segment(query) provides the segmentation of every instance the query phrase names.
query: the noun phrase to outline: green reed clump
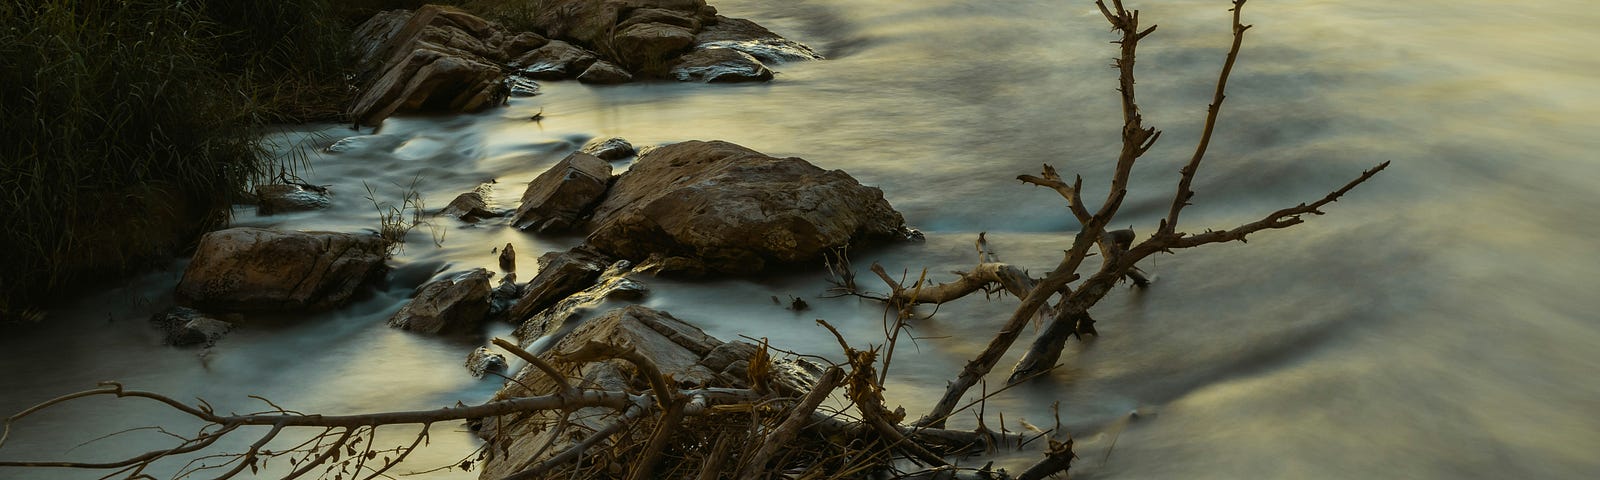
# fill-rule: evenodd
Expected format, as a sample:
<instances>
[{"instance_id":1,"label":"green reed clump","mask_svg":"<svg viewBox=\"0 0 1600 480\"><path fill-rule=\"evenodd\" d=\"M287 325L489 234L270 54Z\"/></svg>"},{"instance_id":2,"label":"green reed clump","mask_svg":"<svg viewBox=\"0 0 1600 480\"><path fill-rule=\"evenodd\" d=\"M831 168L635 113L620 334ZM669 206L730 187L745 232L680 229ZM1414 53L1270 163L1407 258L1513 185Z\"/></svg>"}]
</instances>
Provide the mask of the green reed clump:
<instances>
[{"instance_id":1,"label":"green reed clump","mask_svg":"<svg viewBox=\"0 0 1600 480\"><path fill-rule=\"evenodd\" d=\"M420 3L407 0L360 0L340 3L329 0L43 0L28 2L0 2L0 196L0 320L86 279L115 275L183 248L199 233L225 223L231 201L252 182L277 169L258 141L264 125L289 122L338 120L351 96L347 33L371 11Z\"/></svg>"}]
</instances>

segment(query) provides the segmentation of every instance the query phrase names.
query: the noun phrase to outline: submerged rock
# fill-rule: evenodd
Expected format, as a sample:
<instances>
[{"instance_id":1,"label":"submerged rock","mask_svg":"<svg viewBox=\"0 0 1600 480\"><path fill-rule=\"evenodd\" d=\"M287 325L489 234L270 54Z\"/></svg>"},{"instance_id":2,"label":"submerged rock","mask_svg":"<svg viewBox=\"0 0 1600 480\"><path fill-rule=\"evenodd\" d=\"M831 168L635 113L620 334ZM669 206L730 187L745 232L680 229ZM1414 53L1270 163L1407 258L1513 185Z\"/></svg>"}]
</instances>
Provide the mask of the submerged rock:
<instances>
[{"instance_id":1,"label":"submerged rock","mask_svg":"<svg viewBox=\"0 0 1600 480\"><path fill-rule=\"evenodd\" d=\"M476 332L488 314L490 290L490 274L486 269L479 268L426 284L419 288L416 296L388 320L389 326L410 331L431 334L455 334Z\"/></svg>"},{"instance_id":2,"label":"submerged rock","mask_svg":"<svg viewBox=\"0 0 1600 480\"><path fill-rule=\"evenodd\" d=\"M520 230L550 233L566 231L576 225L583 214L587 212L605 193L611 177L611 167L607 162L582 152L570 155L531 181L524 193L521 204L516 212L513 225Z\"/></svg>"},{"instance_id":3,"label":"submerged rock","mask_svg":"<svg viewBox=\"0 0 1600 480\"><path fill-rule=\"evenodd\" d=\"M151 318L151 322L164 332L164 343L173 346L211 346L233 328L233 323L213 318L195 309L183 307L175 307L166 311L158 313Z\"/></svg>"},{"instance_id":4,"label":"submerged rock","mask_svg":"<svg viewBox=\"0 0 1600 480\"><path fill-rule=\"evenodd\" d=\"M737 50L726 48L706 48L696 50L679 58L670 68L670 73L677 81L692 82L719 83L765 81L772 79L773 73L755 57Z\"/></svg>"},{"instance_id":5,"label":"submerged rock","mask_svg":"<svg viewBox=\"0 0 1600 480\"><path fill-rule=\"evenodd\" d=\"M328 309L342 305L359 286L381 273L386 256L386 243L379 236L326 232L281 231L243 226L205 234L175 291L180 302L208 310L223 311L284 311Z\"/></svg>"},{"instance_id":6,"label":"submerged rock","mask_svg":"<svg viewBox=\"0 0 1600 480\"><path fill-rule=\"evenodd\" d=\"M255 193L258 214L263 215L320 209L325 208L331 203L327 189L318 187L308 188L302 185L292 184L269 184L257 186Z\"/></svg>"},{"instance_id":7,"label":"submerged rock","mask_svg":"<svg viewBox=\"0 0 1600 480\"><path fill-rule=\"evenodd\" d=\"M467 356L465 364L470 374L477 379L486 375L504 372L509 367L505 357L485 347L479 347Z\"/></svg>"},{"instance_id":8,"label":"submerged rock","mask_svg":"<svg viewBox=\"0 0 1600 480\"><path fill-rule=\"evenodd\" d=\"M586 142L578 151L591 155L602 160L612 161L626 158L635 155L635 150L631 143L621 137L599 137Z\"/></svg>"},{"instance_id":9,"label":"submerged rock","mask_svg":"<svg viewBox=\"0 0 1600 480\"><path fill-rule=\"evenodd\" d=\"M657 148L641 158L614 184L605 200L595 208L589 223L592 230L586 242L601 253L638 261L652 256L689 258L711 271L736 274L756 273L774 265L819 263L823 254L831 249L904 239L907 231L902 216L891 207L878 189L864 186L840 170L826 171L798 158L774 158L732 143L692 141ZM667 270L689 270L680 263Z\"/></svg>"}]
</instances>

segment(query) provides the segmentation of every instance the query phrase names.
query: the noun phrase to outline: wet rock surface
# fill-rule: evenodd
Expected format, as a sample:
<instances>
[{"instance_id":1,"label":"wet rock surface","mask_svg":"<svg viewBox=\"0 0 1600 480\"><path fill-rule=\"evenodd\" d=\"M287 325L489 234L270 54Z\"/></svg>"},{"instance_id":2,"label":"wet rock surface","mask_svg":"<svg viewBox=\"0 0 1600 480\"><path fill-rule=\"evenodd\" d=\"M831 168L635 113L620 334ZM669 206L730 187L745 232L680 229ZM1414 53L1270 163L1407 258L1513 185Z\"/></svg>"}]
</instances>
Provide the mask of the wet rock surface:
<instances>
[{"instance_id":1,"label":"wet rock surface","mask_svg":"<svg viewBox=\"0 0 1600 480\"><path fill-rule=\"evenodd\" d=\"M565 252L551 252L539 257L539 273L523 287L521 296L508 312L509 318L518 324L573 294L593 286L602 273L613 263L614 259L580 246Z\"/></svg>"},{"instance_id":2,"label":"wet rock surface","mask_svg":"<svg viewBox=\"0 0 1600 480\"><path fill-rule=\"evenodd\" d=\"M478 347L466 357L465 365L471 375L476 378L503 372L509 367L505 356L495 352L485 347Z\"/></svg>"},{"instance_id":3,"label":"wet rock surface","mask_svg":"<svg viewBox=\"0 0 1600 480\"><path fill-rule=\"evenodd\" d=\"M903 239L907 231L902 216L889 205L878 188L865 187L842 171L825 171L799 158L774 158L732 143L692 141L662 147L641 158L619 179L592 215L587 243L600 253L637 261L652 257L689 259L689 263L670 263L666 270L689 270L696 262L709 272L744 274L760 272L769 266L817 262L830 249Z\"/></svg>"},{"instance_id":4,"label":"wet rock surface","mask_svg":"<svg viewBox=\"0 0 1600 480\"><path fill-rule=\"evenodd\" d=\"M696 50L677 59L670 68L670 75L676 80L686 82L722 83L767 81L773 78L773 73L755 57L738 50L727 48L706 48Z\"/></svg>"},{"instance_id":5,"label":"wet rock surface","mask_svg":"<svg viewBox=\"0 0 1600 480\"><path fill-rule=\"evenodd\" d=\"M586 153L602 160L612 161L619 160L635 155L636 151L631 143L621 137L598 137L587 142L578 150L582 153Z\"/></svg>"},{"instance_id":6,"label":"wet rock surface","mask_svg":"<svg viewBox=\"0 0 1600 480\"><path fill-rule=\"evenodd\" d=\"M579 223L580 218L606 193L611 177L611 166L605 161L588 154L579 152L571 155L556 164L529 183L514 217L513 225L520 230L548 233L567 231Z\"/></svg>"},{"instance_id":7,"label":"wet rock surface","mask_svg":"<svg viewBox=\"0 0 1600 480\"><path fill-rule=\"evenodd\" d=\"M222 230L205 234L175 291L180 303L211 311L286 311L327 309L342 305L358 288L381 272L386 258L386 244L378 236L328 232L304 232L245 227Z\"/></svg>"},{"instance_id":8,"label":"wet rock surface","mask_svg":"<svg viewBox=\"0 0 1600 480\"><path fill-rule=\"evenodd\" d=\"M608 300L637 301L643 299L648 292L648 288L634 277L643 273L634 269L632 263L621 259L608 267L595 281L593 285L574 293L543 309L519 325L514 334L517 338L529 340L560 331L564 328L573 325L586 314L603 304Z\"/></svg>"},{"instance_id":9,"label":"wet rock surface","mask_svg":"<svg viewBox=\"0 0 1600 480\"><path fill-rule=\"evenodd\" d=\"M513 61L512 65L520 68L519 73L523 76L538 80L556 80L572 78L582 73L599 60L598 55L590 51L559 40L554 40L539 48L529 52Z\"/></svg>"},{"instance_id":10,"label":"wet rock surface","mask_svg":"<svg viewBox=\"0 0 1600 480\"><path fill-rule=\"evenodd\" d=\"M460 194L438 213L442 215L451 216L467 222L475 222L482 219L502 216L504 213L491 209L488 203L488 199L492 191L492 184L485 183L478 186L472 191Z\"/></svg>"},{"instance_id":11,"label":"wet rock surface","mask_svg":"<svg viewBox=\"0 0 1600 480\"><path fill-rule=\"evenodd\" d=\"M393 327L415 332L431 334L459 334L476 332L482 324L489 310L490 284L490 274L487 270L481 268L455 274L443 279L428 283L419 288L415 297L389 319L388 324Z\"/></svg>"}]
</instances>

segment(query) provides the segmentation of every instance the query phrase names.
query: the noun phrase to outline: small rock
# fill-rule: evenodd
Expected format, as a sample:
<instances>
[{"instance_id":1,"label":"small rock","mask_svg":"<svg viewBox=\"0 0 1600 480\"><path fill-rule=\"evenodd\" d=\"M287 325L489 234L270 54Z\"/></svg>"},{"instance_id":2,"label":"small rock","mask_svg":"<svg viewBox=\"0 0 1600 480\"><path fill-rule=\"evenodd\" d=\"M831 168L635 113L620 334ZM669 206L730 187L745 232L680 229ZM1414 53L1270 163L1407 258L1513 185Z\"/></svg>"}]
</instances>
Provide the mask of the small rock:
<instances>
[{"instance_id":1,"label":"small rock","mask_svg":"<svg viewBox=\"0 0 1600 480\"><path fill-rule=\"evenodd\" d=\"M612 168L607 162L588 154L579 152L571 155L556 164L529 183L512 223L519 230L552 233L565 231L576 225L581 217L602 198L608 188Z\"/></svg>"},{"instance_id":2,"label":"small rock","mask_svg":"<svg viewBox=\"0 0 1600 480\"><path fill-rule=\"evenodd\" d=\"M612 63L604 61L597 61L577 76L577 80L584 84L610 85L626 83L633 80L633 76L623 68Z\"/></svg>"},{"instance_id":3,"label":"small rock","mask_svg":"<svg viewBox=\"0 0 1600 480\"><path fill-rule=\"evenodd\" d=\"M502 249L499 255L499 265L502 271L511 272L515 272L516 268L515 256L515 251L511 243L507 243Z\"/></svg>"},{"instance_id":4,"label":"small rock","mask_svg":"<svg viewBox=\"0 0 1600 480\"><path fill-rule=\"evenodd\" d=\"M416 296L387 321L390 326L416 332L434 334L449 334L475 332L484 320L489 308L489 271L479 268L424 285L418 291Z\"/></svg>"},{"instance_id":5,"label":"small rock","mask_svg":"<svg viewBox=\"0 0 1600 480\"><path fill-rule=\"evenodd\" d=\"M195 309L183 307L175 307L164 312L159 313L150 318L152 322L165 333L164 343L171 346L211 346L233 328L232 323L212 318Z\"/></svg>"},{"instance_id":6,"label":"small rock","mask_svg":"<svg viewBox=\"0 0 1600 480\"><path fill-rule=\"evenodd\" d=\"M648 288L631 277L639 271L632 268L632 264L625 260L619 260L606 269L590 287L569 295L523 322L514 333L517 338L526 340L561 330L567 325L576 322L594 309L604 304L609 300L632 301L642 300L648 292Z\"/></svg>"},{"instance_id":7,"label":"small rock","mask_svg":"<svg viewBox=\"0 0 1600 480\"><path fill-rule=\"evenodd\" d=\"M773 73L757 59L747 53L729 48L707 48L695 50L678 58L669 70L671 76L679 81L713 83L736 82L767 81L773 79Z\"/></svg>"},{"instance_id":8,"label":"small rock","mask_svg":"<svg viewBox=\"0 0 1600 480\"><path fill-rule=\"evenodd\" d=\"M501 216L502 213L491 210L486 202L491 190L491 184L486 183L480 185L472 191L460 194L446 207L439 213L443 215L453 216L467 222L475 222L481 219Z\"/></svg>"},{"instance_id":9,"label":"small rock","mask_svg":"<svg viewBox=\"0 0 1600 480\"><path fill-rule=\"evenodd\" d=\"M477 379L489 374L502 373L509 367L505 357L485 347L478 347L467 356L465 364L471 375Z\"/></svg>"},{"instance_id":10,"label":"small rock","mask_svg":"<svg viewBox=\"0 0 1600 480\"><path fill-rule=\"evenodd\" d=\"M258 214L263 215L320 209L328 206L330 202L328 190L320 187L308 188L302 185L292 184L270 184L257 186L255 193Z\"/></svg>"},{"instance_id":11,"label":"small rock","mask_svg":"<svg viewBox=\"0 0 1600 480\"><path fill-rule=\"evenodd\" d=\"M579 151L607 161L619 160L635 155L635 148L626 140L619 137L605 137L592 139L580 148Z\"/></svg>"}]
</instances>

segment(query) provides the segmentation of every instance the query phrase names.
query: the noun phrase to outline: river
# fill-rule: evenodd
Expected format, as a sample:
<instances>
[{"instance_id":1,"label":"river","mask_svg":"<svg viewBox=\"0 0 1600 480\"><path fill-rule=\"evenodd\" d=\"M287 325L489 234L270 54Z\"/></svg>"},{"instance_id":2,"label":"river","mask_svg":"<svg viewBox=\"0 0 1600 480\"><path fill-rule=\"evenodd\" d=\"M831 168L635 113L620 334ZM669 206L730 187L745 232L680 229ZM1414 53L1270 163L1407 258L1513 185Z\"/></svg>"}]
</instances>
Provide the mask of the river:
<instances>
[{"instance_id":1,"label":"river","mask_svg":"<svg viewBox=\"0 0 1600 480\"><path fill-rule=\"evenodd\" d=\"M1233 227L1281 207L1314 200L1383 160L1394 166L1302 226L1253 235L1249 244L1214 245L1156 257L1141 266L1158 278L1148 291L1118 288L1095 308L1100 337L1070 344L1051 377L1018 387L988 402L988 425L1053 424L1052 403L1077 442L1076 478L1596 478L1600 473L1600 297L1591 289L1600 273L1600 134L1599 9L1589 0L1513 3L1478 0L1299 0L1251 3L1244 14L1250 29L1216 135L1182 226L1189 231ZM501 206L514 206L522 185L592 136L617 135L641 145L721 138L777 156L798 156L880 188L928 242L855 252L856 262L943 277L976 261L971 242L984 231L1002 260L1042 272L1054 266L1077 226L1057 195L1013 180L1045 163L1083 177L1091 200L1105 195L1120 129L1110 31L1089 1L719 0L722 14L751 19L819 49L829 60L781 65L776 81L759 85L637 84L605 88L547 81L541 94L477 115L391 117L377 133L335 125L300 127L270 137L286 151L306 151L355 135L342 153L310 156L300 176L337 192L329 210L265 217L239 208L234 224L359 232L378 223L363 183L391 202L411 180L435 208L490 178ZM182 398L203 397L222 410L260 410L251 393L298 410L330 413L427 408L485 400L499 385L467 376L460 360L483 339L441 340L384 327L414 287L440 271L495 266L494 247L512 242L525 260L579 242L438 218L439 230L414 229L388 281L338 311L251 320L206 352L165 348L145 318L166 306L186 260L95 292L0 340L0 410L10 411L108 379ZM1133 173L1133 187L1115 224L1148 233L1165 213L1180 167L1193 148L1229 38L1226 0L1132 1L1159 30L1143 43L1138 71L1142 112L1165 135ZM812 319L828 319L861 344L882 341L882 306L847 298L826 298L819 270L704 282L653 279L647 304L697 324L719 338L768 337L779 347L838 356L836 343ZM1017 302L970 298L941 307L896 354L886 396L916 416L986 341ZM77 443L128 427L174 420L157 409L95 400L30 418L17 426L0 459L59 458ZM455 463L477 444L462 427L442 424L405 466L419 470ZM71 451L77 459L102 459L150 449L162 436L144 431ZM769 297L803 296L813 309L798 314L774 305ZM75 478L72 472L3 470L2 478ZM1029 331L991 379L996 386L1033 333ZM1038 453L1001 456L1001 464L1020 466ZM399 444L411 435L396 427L382 441ZM458 470L410 478L462 478Z\"/></svg>"}]
</instances>

